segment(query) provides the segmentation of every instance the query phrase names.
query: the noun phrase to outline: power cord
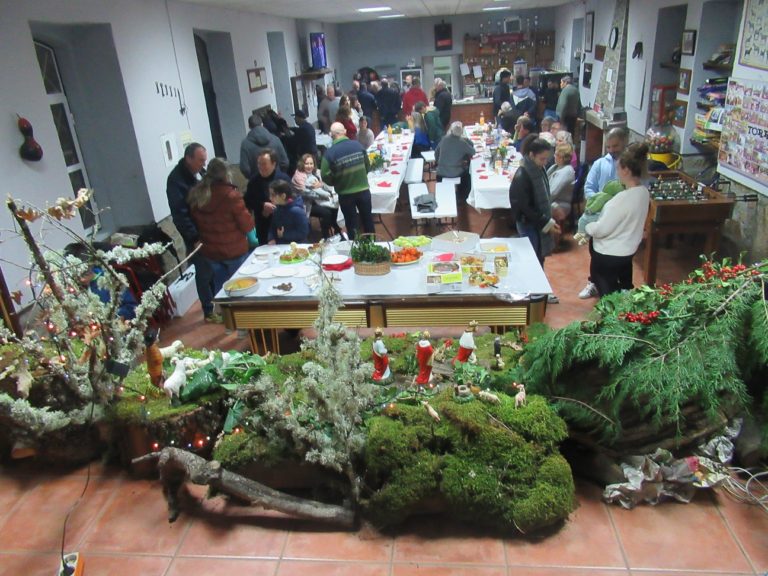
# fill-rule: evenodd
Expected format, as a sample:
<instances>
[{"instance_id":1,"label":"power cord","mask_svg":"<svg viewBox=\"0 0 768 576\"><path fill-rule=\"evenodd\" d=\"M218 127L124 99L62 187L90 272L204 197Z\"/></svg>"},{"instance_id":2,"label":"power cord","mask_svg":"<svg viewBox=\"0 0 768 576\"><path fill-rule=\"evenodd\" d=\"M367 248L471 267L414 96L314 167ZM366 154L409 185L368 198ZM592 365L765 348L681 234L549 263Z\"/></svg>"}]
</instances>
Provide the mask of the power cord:
<instances>
[{"instance_id":1,"label":"power cord","mask_svg":"<svg viewBox=\"0 0 768 576\"><path fill-rule=\"evenodd\" d=\"M739 502L751 505L756 505L762 508L764 512L768 513L768 487L760 479L768 479L768 471L764 471L755 473L749 470L738 467L727 468L731 473L721 486L732 498ZM738 477L743 475L746 479Z\"/></svg>"}]
</instances>

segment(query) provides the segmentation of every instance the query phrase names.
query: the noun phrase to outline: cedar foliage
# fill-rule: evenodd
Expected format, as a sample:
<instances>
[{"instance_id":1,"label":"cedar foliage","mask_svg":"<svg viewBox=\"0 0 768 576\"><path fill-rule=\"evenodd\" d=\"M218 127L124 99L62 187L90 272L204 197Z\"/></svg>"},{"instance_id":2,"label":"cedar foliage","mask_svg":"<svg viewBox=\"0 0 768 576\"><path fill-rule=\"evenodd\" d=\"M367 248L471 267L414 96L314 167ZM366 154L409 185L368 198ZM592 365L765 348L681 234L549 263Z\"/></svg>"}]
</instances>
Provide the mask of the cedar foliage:
<instances>
[{"instance_id":1,"label":"cedar foliage","mask_svg":"<svg viewBox=\"0 0 768 576\"><path fill-rule=\"evenodd\" d=\"M748 267L725 260L721 263L706 261L683 282L655 289L644 285L626 293L617 293L601 298L589 320L570 324L562 329L549 332L531 342L523 356L524 379L530 391L555 398L561 414L574 432L586 434L602 447L617 447L631 435L627 425L647 424L658 433L672 432L680 445L692 428L706 426L701 413L711 426L747 406L751 400L745 381L752 373L768 364L768 307L765 300L765 283L768 264Z\"/></svg>"}]
</instances>

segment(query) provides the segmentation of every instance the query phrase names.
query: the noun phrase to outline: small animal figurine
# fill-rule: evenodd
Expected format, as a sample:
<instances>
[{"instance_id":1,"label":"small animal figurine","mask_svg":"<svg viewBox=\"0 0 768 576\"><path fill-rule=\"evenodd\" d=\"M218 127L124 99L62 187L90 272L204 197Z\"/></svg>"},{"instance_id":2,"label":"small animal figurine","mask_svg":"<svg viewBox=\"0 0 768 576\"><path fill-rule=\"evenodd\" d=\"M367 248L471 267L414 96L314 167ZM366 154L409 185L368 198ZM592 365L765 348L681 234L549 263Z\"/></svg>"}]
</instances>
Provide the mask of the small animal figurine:
<instances>
[{"instance_id":1,"label":"small animal figurine","mask_svg":"<svg viewBox=\"0 0 768 576\"><path fill-rule=\"evenodd\" d=\"M147 369L152 385L162 389L164 383L163 358L161 351L158 345L158 331L150 328L145 334L146 358Z\"/></svg>"},{"instance_id":2,"label":"small animal figurine","mask_svg":"<svg viewBox=\"0 0 768 576\"><path fill-rule=\"evenodd\" d=\"M485 390L481 390L477 395L480 400L493 404L499 404L500 400L498 396L490 392Z\"/></svg>"},{"instance_id":3,"label":"small animal figurine","mask_svg":"<svg viewBox=\"0 0 768 576\"><path fill-rule=\"evenodd\" d=\"M500 370L502 370L505 366L505 364L501 356L501 354L496 354L495 359L495 369Z\"/></svg>"},{"instance_id":4,"label":"small animal figurine","mask_svg":"<svg viewBox=\"0 0 768 576\"><path fill-rule=\"evenodd\" d=\"M421 403L425 408L432 419L436 422L440 422L441 420L440 416L439 415L435 409L426 401L421 401Z\"/></svg>"},{"instance_id":5,"label":"small animal figurine","mask_svg":"<svg viewBox=\"0 0 768 576\"><path fill-rule=\"evenodd\" d=\"M181 389L185 386L187 381L186 372L186 363L183 361L177 361L175 367L174 372L164 381L163 388L168 396L172 403L179 398Z\"/></svg>"},{"instance_id":6,"label":"small animal figurine","mask_svg":"<svg viewBox=\"0 0 768 576\"><path fill-rule=\"evenodd\" d=\"M171 345L159 349L163 359L169 359L175 356L184 348L184 343L180 340L175 340Z\"/></svg>"},{"instance_id":7,"label":"small animal figurine","mask_svg":"<svg viewBox=\"0 0 768 576\"><path fill-rule=\"evenodd\" d=\"M513 383L513 386L519 390L515 396L515 408L521 407L526 405L526 393L525 388L523 384Z\"/></svg>"}]
</instances>

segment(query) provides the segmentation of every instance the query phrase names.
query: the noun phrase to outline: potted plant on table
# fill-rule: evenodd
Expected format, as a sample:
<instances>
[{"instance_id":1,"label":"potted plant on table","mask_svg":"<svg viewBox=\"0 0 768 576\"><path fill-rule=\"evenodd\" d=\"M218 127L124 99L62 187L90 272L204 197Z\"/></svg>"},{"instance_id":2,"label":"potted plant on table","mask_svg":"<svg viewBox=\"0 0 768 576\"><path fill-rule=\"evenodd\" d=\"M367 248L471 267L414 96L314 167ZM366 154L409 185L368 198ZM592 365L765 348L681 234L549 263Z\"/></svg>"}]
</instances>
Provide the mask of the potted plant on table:
<instances>
[{"instance_id":1,"label":"potted plant on table","mask_svg":"<svg viewBox=\"0 0 768 576\"><path fill-rule=\"evenodd\" d=\"M390 250L386 247L376 244L374 235L370 234L365 234L358 236L354 241L350 253L355 273L359 275L384 275L390 272L391 268L391 263Z\"/></svg>"}]
</instances>

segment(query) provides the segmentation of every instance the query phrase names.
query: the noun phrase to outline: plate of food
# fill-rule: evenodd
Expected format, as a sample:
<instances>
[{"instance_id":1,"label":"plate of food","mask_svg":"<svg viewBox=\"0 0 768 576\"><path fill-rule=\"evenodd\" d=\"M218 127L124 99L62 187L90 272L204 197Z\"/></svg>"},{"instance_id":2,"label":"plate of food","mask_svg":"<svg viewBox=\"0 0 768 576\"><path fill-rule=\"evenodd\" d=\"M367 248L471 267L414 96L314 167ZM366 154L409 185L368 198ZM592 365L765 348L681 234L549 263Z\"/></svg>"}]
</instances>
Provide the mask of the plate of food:
<instances>
[{"instance_id":1,"label":"plate of food","mask_svg":"<svg viewBox=\"0 0 768 576\"><path fill-rule=\"evenodd\" d=\"M442 274L448 274L458 272L461 270L459 263L455 262L433 262L430 266L430 270L435 273Z\"/></svg>"},{"instance_id":2,"label":"plate of food","mask_svg":"<svg viewBox=\"0 0 768 576\"><path fill-rule=\"evenodd\" d=\"M421 251L414 247L407 247L391 253L390 256L392 265L401 266L409 265L418 263L421 259L423 255Z\"/></svg>"},{"instance_id":3,"label":"plate of food","mask_svg":"<svg viewBox=\"0 0 768 576\"><path fill-rule=\"evenodd\" d=\"M463 266L468 266L472 267L477 266L483 267L485 260L482 256L471 255L466 254L460 256L460 264Z\"/></svg>"},{"instance_id":4,"label":"plate of food","mask_svg":"<svg viewBox=\"0 0 768 576\"><path fill-rule=\"evenodd\" d=\"M509 247L506 243L492 242L480 242L480 248L483 253L504 253L509 251Z\"/></svg>"},{"instance_id":5,"label":"plate of food","mask_svg":"<svg viewBox=\"0 0 768 576\"><path fill-rule=\"evenodd\" d=\"M480 271L471 273L468 280L470 285L482 288L494 288L498 287L499 277L497 274L490 272Z\"/></svg>"},{"instance_id":6,"label":"plate of food","mask_svg":"<svg viewBox=\"0 0 768 576\"><path fill-rule=\"evenodd\" d=\"M289 249L280 255L279 260L281 264L293 264L305 261L309 256L309 251L305 248L301 248L294 242L290 244Z\"/></svg>"},{"instance_id":7,"label":"plate of food","mask_svg":"<svg viewBox=\"0 0 768 576\"><path fill-rule=\"evenodd\" d=\"M269 287L267 290L269 294L279 296L287 295L291 293L295 290L294 284L290 282L283 282L281 283L275 284Z\"/></svg>"},{"instance_id":8,"label":"plate of food","mask_svg":"<svg viewBox=\"0 0 768 576\"><path fill-rule=\"evenodd\" d=\"M423 251L428 249L427 246L431 245L432 239L427 236L422 235L420 236L400 236L393 241L393 245L398 249L410 248L411 247L420 249Z\"/></svg>"},{"instance_id":9,"label":"plate of food","mask_svg":"<svg viewBox=\"0 0 768 576\"><path fill-rule=\"evenodd\" d=\"M223 286L225 292L228 296L237 297L249 295L255 292L258 288L258 280L256 277L244 276L227 281Z\"/></svg>"}]
</instances>

